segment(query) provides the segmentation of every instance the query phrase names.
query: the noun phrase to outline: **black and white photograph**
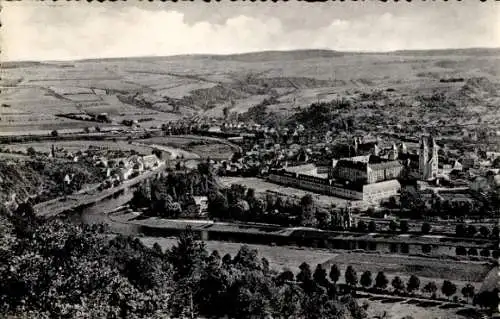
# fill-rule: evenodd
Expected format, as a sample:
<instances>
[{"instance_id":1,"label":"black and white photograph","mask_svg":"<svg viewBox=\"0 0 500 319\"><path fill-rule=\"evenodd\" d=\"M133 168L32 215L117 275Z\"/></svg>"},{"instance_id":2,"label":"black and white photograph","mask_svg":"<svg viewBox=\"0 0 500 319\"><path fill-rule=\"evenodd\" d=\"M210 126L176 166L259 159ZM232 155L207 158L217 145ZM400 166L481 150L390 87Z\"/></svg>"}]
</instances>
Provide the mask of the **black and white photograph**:
<instances>
[{"instance_id":1,"label":"black and white photograph","mask_svg":"<svg viewBox=\"0 0 500 319\"><path fill-rule=\"evenodd\" d=\"M0 319L171 319L499 319L500 117L500 1L275 1L22 1L1 1L0 54Z\"/></svg>"}]
</instances>

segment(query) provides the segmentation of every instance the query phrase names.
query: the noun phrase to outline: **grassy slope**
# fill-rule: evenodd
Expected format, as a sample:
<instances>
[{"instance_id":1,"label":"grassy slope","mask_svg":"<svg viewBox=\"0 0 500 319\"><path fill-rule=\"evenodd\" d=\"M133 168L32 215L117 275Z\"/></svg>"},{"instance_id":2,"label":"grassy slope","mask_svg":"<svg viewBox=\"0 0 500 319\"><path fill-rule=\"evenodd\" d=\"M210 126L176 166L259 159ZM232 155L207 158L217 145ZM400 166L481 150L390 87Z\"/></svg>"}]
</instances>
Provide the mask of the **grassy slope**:
<instances>
[{"instance_id":1,"label":"grassy slope","mask_svg":"<svg viewBox=\"0 0 500 319\"><path fill-rule=\"evenodd\" d=\"M153 117L159 122L175 119L211 107L208 115L219 115L232 97L235 103L235 111L241 113L274 91L281 95L279 105L275 106L276 110L290 110L296 104L304 106L319 99L328 99L337 95L350 96L357 91L369 91L373 89L396 88L398 97L425 91L431 92L436 88L449 89L459 89L463 83L442 85L438 79L452 77L483 77L493 82L498 81L500 50L450 50L360 54L318 50L302 50L287 52L263 52L225 56L188 56L153 58L133 58L77 61L70 63L17 63L7 64L0 84L11 87L2 91L2 100L11 107L0 109L0 128L8 126L9 128L42 122L53 126L62 121L53 114L70 112L103 110L113 114L114 119ZM128 105L115 98L118 94L133 97L137 92L141 93L134 99L151 102L152 107L138 107L137 100ZM180 115L172 112L172 98L180 100ZM80 96L72 93L89 92L89 88L106 90Z\"/></svg>"}]
</instances>

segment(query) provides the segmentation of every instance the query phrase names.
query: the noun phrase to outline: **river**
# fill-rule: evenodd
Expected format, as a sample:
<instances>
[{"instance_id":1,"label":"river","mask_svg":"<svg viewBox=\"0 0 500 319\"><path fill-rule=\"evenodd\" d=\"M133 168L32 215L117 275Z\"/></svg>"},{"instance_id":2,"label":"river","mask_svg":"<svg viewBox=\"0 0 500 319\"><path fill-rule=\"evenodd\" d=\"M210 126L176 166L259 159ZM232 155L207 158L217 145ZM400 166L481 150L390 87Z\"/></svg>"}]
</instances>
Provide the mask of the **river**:
<instances>
[{"instance_id":1,"label":"river","mask_svg":"<svg viewBox=\"0 0 500 319\"><path fill-rule=\"evenodd\" d=\"M133 189L125 189L125 191L119 195L101 201L91 206L68 213L68 215L72 221L79 223L92 224L107 224L112 232L128 235L139 235L139 230L138 226L126 223L117 222L110 219L109 217L109 213L126 204L132 199L133 193Z\"/></svg>"}]
</instances>

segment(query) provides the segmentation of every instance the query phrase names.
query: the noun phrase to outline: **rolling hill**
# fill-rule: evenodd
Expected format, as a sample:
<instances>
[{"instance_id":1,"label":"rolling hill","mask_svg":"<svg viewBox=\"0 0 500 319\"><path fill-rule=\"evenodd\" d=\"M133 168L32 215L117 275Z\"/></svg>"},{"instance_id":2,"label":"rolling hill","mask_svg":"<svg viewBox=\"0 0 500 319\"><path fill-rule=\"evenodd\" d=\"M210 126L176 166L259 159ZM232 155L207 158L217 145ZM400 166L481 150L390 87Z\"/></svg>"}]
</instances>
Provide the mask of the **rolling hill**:
<instances>
[{"instance_id":1,"label":"rolling hill","mask_svg":"<svg viewBox=\"0 0 500 319\"><path fill-rule=\"evenodd\" d=\"M9 132L51 129L82 128L96 124L59 118L55 114L74 113L108 113L114 122L119 123L125 119L155 119L147 122L147 126L157 126L169 121L192 115L222 116L224 107L235 113L243 113L266 100L274 102L266 107L271 112L290 115L298 107L306 107L314 102L345 98L356 99L363 94L370 94L378 90L392 90L390 96L382 102L386 104L404 102L410 105L417 100L417 96L444 93L463 107L480 108L498 104L497 86L500 81L500 49L459 49L427 51L401 51L378 53L362 53L325 50L269 51L225 55L190 55L166 57L143 57L104 59L91 59L68 62L47 61L41 62L7 62L2 64L0 123L0 131ZM459 82L447 81L455 78L464 80Z\"/></svg>"}]
</instances>

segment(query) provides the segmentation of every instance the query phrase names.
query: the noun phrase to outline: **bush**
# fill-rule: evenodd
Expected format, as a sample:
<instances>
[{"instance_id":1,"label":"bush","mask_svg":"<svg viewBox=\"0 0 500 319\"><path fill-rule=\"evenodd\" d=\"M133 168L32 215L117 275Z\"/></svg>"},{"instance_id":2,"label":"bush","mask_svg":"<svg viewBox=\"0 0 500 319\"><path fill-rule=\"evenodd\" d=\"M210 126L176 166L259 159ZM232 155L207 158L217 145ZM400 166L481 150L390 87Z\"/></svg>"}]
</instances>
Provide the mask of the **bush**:
<instances>
[{"instance_id":1,"label":"bush","mask_svg":"<svg viewBox=\"0 0 500 319\"><path fill-rule=\"evenodd\" d=\"M58 137L58 131L57 130L53 130L51 133L51 136L54 137Z\"/></svg>"}]
</instances>

